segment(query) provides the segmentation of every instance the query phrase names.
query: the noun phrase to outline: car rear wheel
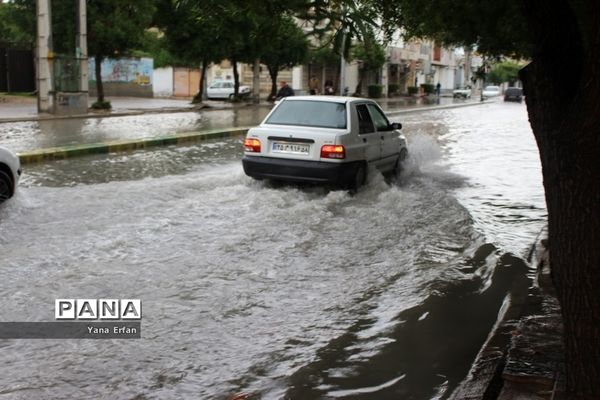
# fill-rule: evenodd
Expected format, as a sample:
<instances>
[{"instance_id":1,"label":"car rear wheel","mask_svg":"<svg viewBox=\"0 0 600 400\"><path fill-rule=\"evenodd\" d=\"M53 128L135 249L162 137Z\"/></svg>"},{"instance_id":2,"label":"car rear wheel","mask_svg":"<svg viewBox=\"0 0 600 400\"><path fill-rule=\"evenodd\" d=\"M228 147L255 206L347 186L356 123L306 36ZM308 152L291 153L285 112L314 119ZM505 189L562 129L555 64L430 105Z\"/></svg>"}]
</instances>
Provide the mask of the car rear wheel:
<instances>
[{"instance_id":1,"label":"car rear wheel","mask_svg":"<svg viewBox=\"0 0 600 400\"><path fill-rule=\"evenodd\" d=\"M349 193L353 194L357 193L360 188L361 187L365 184L367 176L366 169L365 165L361 163L362 164L359 164L355 173L354 178L349 188Z\"/></svg>"},{"instance_id":2,"label":"car rear wheel","mask_svg":"<svg viewBox=\"0 0 600 400\"><path fill-rule=\"evenodd\" d=\"M0 171L0 202L2 202L6 200L12 196L12 181L10 177L6 172L2 171Z\"/></svg>"}]
</instances>

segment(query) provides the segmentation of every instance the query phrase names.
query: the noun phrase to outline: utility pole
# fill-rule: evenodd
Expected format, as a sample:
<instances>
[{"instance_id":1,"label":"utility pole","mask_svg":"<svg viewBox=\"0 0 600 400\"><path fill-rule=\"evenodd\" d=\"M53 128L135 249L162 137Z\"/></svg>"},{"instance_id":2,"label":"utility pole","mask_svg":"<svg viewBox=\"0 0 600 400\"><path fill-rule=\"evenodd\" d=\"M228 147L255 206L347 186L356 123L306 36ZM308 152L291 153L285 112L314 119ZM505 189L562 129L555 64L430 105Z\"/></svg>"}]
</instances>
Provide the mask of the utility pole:
<instances>
[{"instance_id":1,"label":"utility pole","mask_svg":"<svg viewBox=\"0 0 600 400\"><path fill-rule=\"evenodd\" d=\"M51 7L51 0L37 0L36 6L37 14L37 47L36 56L38 100L38 112L52 112L54 104L53 93L54 89L53 85L52 66L53 57L52 46Z\"/></svg>"},{"instance_id":2,"label":"utility pole","mask_svg":"<svg viewBox=\"0 0 600 400\"><path fill-rule=\"evenodd\" d=\"M342 34L341 54L340 77L340 95L343 95L345 90L346 72L346 63L344 55L345 51L346 34L345 29L343 29Z\"/></svg>"},{"instance_id":3,"label":"utility pole","mask_svg":"<svg viewBox=\"0 0 600 400\"><path fill-rule=\"evenodd\" d=\"M86 0L75 0L77 8L76 25L77 25L76 48L76 56L79 62L79 91L85 94L84 95L86 104L87 104L88 88L88 58L87 35L87 25L86 4Z\"/></svg>"}]
</instances>

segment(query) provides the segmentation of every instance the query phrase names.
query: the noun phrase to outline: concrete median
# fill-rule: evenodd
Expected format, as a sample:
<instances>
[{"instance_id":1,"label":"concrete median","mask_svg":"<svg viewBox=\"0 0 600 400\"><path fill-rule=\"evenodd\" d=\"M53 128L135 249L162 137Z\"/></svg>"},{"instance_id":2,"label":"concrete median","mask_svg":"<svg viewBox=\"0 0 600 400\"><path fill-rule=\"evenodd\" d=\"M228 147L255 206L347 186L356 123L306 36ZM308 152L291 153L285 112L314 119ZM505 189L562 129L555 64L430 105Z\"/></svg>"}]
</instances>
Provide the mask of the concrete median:
<instances>
[{"instance_id":1,"label":"concrete median","mask_svg":"<svg viewBox=\"0 0 600 400\"><path fill-rule=\"evenodd\" d=\"M20 159L22 164L26 164L37 163L46 161L63 159L94 154L104 154L122 152L126 152L160 146L177 145L199 142L207 140L228 137L245 135L250 127L240 127L236 128L176 134L149 138L111 141L99 143L82 144L48 148L18 153Z\"/></svg>"}]
</instances>

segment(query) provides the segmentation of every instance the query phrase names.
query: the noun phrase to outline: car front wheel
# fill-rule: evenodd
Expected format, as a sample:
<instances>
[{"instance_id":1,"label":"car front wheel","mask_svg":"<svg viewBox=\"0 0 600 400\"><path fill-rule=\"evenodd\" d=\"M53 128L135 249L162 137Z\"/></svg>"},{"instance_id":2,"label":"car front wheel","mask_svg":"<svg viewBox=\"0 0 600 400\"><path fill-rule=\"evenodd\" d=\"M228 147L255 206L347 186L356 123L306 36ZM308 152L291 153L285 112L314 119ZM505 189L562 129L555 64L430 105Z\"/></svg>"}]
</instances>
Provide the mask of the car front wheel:
<instances>
[{"instance_id":1,"label":"car front wheel","mask_svg":"<svg viewBox=\"0 0 600 400\"><path fill-rule=\"evenodd\" d=\"M406 159L408 156L408 152L406 148L402 148L401 150L394 169L394 175L399 176L402 172L404 168L404 163Z\"/></svg>"}]
</instances>

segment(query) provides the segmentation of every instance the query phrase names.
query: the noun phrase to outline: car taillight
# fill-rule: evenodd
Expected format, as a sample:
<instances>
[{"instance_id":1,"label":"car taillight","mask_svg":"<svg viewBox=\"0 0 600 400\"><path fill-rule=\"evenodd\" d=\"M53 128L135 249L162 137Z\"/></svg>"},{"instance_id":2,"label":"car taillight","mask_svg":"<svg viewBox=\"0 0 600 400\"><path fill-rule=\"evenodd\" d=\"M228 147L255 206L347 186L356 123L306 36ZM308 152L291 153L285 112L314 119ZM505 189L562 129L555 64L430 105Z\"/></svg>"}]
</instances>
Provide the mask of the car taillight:
<instances>
[{"instance_id":1,"label":"car taillight","mask_svg":"<svg viewBox=\"0 0 600 400\"><path fill-rule=\"evenodd\" d=\"M246 138L244 141L244 147L245 151L250 152L261 152L261 144L259 140L254 138Z\"/></svg>"},{"instance_id":2,"label":"car taillight","mask_svg":"<svg viewBox=\"0 0 600 400\"><path fill-rule=\"evenodd\" d=\"M344 146L340 145L323 145L321 148L321 158L344 159L345 157L345 150Z\"/></svg>"}]
</instances>

